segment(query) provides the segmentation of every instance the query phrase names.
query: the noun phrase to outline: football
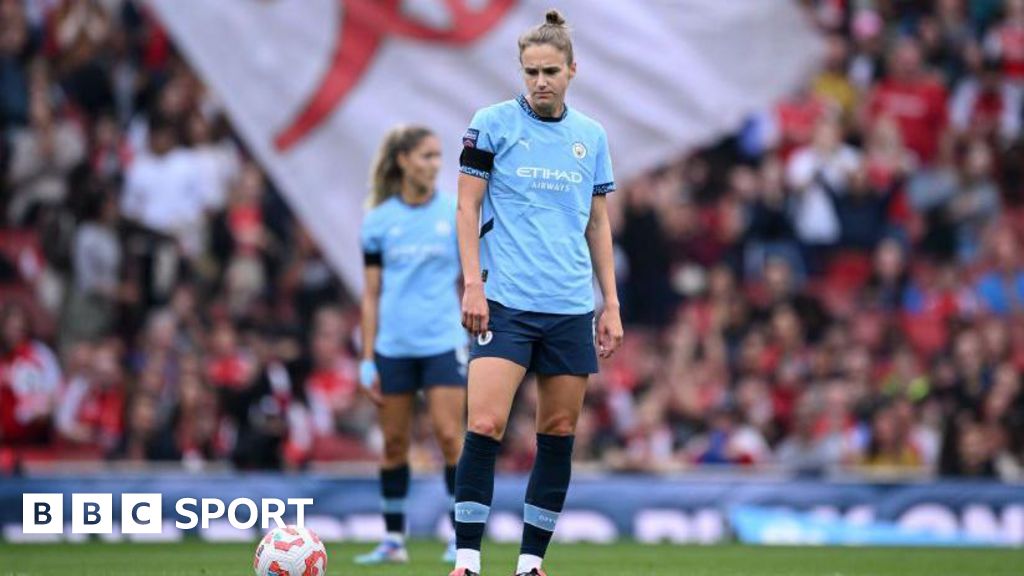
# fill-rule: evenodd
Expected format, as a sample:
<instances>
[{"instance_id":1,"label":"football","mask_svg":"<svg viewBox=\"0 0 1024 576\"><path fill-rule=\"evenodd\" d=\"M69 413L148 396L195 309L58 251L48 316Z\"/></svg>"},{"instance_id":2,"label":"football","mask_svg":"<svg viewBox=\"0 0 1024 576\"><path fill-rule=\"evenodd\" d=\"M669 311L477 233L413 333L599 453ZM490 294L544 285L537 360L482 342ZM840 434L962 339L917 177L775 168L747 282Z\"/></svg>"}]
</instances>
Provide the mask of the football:
<instances>
[{"instance_id":1,"label":"football","mask_svg":"<svg viewBox=\"0 0 1024 576\"><path fill-rule=\"evenodd\" d=\"M327 557L325 547L317 535L311 529L292 526L274 528L269 531L260 542L254 556L253 565L255 576L325 576L327 572Z\"/></svg>"}]
</instances>

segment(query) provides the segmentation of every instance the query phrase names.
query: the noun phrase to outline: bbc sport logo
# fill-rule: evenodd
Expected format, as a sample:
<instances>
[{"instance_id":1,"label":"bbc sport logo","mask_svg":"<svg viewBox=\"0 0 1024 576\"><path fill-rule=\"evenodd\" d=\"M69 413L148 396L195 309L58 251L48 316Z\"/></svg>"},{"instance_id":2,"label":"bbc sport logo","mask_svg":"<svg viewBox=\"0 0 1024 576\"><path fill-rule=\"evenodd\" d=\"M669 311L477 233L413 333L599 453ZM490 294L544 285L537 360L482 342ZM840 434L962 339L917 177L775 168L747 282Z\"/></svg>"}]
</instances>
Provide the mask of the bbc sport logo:
<instances>
[{"instance_id":1,"label":"bbc sport logo","mask_svg":"<svg viewBox=\"0 0 1024 576\"><path fill-rule=\"evenodd\" d=\"M258 502L248 498L236 498L226 504L219 498L181 498L175 502L174 510L176 515L175 526L178 530L209 529L211 520L226 518L232 527L239 530L249 530L259 522L262 530L270 529L272 520L276 527L282 528L288 525L303 527L306 507L314 504L313 498L289 498L285 500L265 497ZM71 497L71 534L112 534L114 526L114 495L109 493L73 493ZM124 534L161 534L163 521L163 495L156 493L125 493L120 495L120 532ZM61 534L65 533L64 493L24 493L23 498L22 528L24 534ZM286 523L283 518L290 508L294 508L294 517Z\"/></svg>"}]
</instances>

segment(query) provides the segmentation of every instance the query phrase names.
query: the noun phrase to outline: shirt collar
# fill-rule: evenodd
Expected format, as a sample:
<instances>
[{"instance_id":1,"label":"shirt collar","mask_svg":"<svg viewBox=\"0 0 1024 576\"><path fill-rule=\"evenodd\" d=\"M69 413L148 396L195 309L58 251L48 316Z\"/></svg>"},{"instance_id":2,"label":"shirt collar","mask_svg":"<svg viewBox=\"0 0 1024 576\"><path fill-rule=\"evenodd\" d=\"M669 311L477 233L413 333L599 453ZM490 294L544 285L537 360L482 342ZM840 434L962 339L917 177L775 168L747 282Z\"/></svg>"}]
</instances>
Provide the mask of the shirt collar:
<instances>
[{"instance_id":1,"label":"shirt collar","mask_svg":"<svg viewBox=\"0 0 1024 576\"><path fill-rule=\"evenodd\" d=\"M517 101L525 113L536 120L544 122L559 122L566 118L569 108L566 103L563 107L563 112L561 116L556 118L550 117L543 117L537 114L532 108L524 95L520 94L517 98Z\"/></svg>"}]
</instances>

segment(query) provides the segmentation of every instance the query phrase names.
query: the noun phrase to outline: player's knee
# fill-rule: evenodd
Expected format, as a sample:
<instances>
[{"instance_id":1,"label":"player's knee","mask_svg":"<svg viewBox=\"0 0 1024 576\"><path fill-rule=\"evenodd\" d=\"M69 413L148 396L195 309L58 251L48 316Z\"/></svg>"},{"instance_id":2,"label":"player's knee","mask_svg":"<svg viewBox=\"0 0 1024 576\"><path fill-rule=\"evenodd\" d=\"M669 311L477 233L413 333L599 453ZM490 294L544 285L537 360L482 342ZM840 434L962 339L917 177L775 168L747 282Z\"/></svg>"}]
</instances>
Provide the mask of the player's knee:
<instances>
[{"instance_id":1,"label":"player's knee","mask_svg":"<svg viewBox=\"0 0 1024 576\"><path fill-rule=\"evenodd\" d=\"M384 444L384 458L387 463L393 465L402 465L407 459L409 448L409 443L407 438L397 435L395 436L386 436Z\"/></svg>"},{"instance_id":2,"label":"player's knee","mask_svg":"<svg viewBox=\"0 0 1024 576\"><path fill-rule=\"evenodd\" d=\"M545 420L538 428L538 432L549 435L558 436L567 436L575 434L576 418L572 415L567 414L552 417Z\"/></svg>"},{"instance_id":3,"label":"player's knee","mask_svg":"<svg viewBox=\"0 0 1024 576\"><path fill-rule=\"evenodd\" d=\"M478 416L470 419L468 429L477 434L500 440L504 434L505 424L504 420L493 416Z\"/></svg>"},{"instance_id":4,"label":"player's knee","mask_svg":"<svg viewBox=\"0 0 1024 576\"><path fill-rule=\"evenodd\" d=\"M450 456L458 453L462 438L458 430L454 427L450 427L443 429L436 430L436 435L437 441L441 449L445 456Z\"/></svg>"}]
</instances>

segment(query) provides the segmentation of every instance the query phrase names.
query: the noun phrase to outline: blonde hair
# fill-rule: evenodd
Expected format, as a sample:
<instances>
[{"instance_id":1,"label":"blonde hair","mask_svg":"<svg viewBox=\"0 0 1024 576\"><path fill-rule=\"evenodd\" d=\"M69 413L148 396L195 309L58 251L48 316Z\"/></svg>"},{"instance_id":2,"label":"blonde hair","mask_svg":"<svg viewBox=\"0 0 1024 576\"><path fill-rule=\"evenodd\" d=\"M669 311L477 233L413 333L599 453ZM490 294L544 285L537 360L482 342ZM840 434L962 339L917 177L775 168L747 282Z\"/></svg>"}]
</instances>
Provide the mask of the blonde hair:
<instances>
[{"instance_id":1,"label":"blonde hair","mask_svg":"<svg viewBox=\"0 0 1024 576\"><path fill-rule=\"evenodd\" d=\"M371 166L370 177L371 190L366 202L367 206L371 208L378 206L390 198L400 193L404 174L398 162L399 156L414 150L426 137L434 135L430 129L420 125L409 125L395 127L385 137Z\"/></svg>"},{"instance_id":2,"label":"blonde hair","mask_svg":"<svg viewBox=\"0 0 1024 576\"><path fill-rule=\"evenodd\" d=\"M545 22L530 28L519 37L518 42L520 57L525 49L530 46L548 44L565 53L568 64L572 64L574 60L573 48L569 28L564 18L558 10L551 9L545 14Z\"/></svg>"}]
</instances>

